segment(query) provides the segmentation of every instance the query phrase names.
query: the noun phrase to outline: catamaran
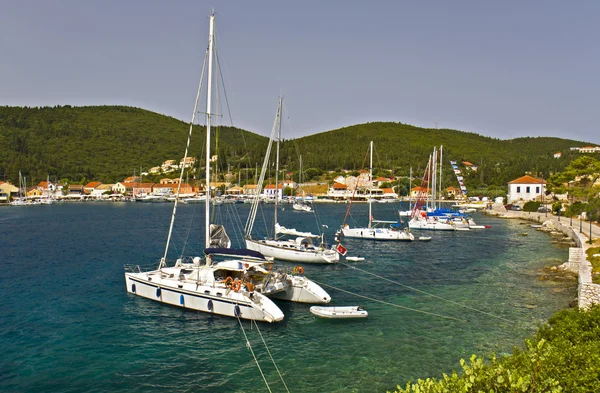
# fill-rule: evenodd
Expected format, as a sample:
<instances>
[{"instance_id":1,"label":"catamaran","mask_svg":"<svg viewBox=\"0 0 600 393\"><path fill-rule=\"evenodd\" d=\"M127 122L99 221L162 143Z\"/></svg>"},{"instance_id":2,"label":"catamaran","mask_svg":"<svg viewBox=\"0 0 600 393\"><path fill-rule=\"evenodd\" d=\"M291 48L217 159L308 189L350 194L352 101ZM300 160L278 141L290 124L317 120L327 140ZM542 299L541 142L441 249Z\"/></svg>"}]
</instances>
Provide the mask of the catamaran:
<instances>
[{"instance_id":1,"label":"catamaran","mask_svg":"<svg viewBox=\"0 0 600 393\"><path fill-rule=\"evenodd\" d=\"M256 291L257 283L265 287L267 272L258 277L248 274L251 270L261 274L261 267L266 262L261 255L243 250L236 252L226 249L211 249L211 229L217 229L210 224L210 195L207 194L205 218L205 256L179 257L171 268L167 264L167 256L179 199L175 199L165 250L156 270L142 271L139 266L126 265L125 280L127 291L132 294L159 302L190 309L215 314L246 319L270 322L282 321L284 315L277 305L264 294ZM211 104L212 75L215 25L214 27L214 14L210 16L208 48L205 61L208 66L207 79L206 114L206 189L210 191L210 130L212 117ZM204 70L204 66L188 135L188 142L185 150L184 161L187 156L201 92ZM222 262L213 262L212 253L226 255L230 258ZM179 194L184 172L183 165L177 190Z\"/></svg>"}]
</instances>

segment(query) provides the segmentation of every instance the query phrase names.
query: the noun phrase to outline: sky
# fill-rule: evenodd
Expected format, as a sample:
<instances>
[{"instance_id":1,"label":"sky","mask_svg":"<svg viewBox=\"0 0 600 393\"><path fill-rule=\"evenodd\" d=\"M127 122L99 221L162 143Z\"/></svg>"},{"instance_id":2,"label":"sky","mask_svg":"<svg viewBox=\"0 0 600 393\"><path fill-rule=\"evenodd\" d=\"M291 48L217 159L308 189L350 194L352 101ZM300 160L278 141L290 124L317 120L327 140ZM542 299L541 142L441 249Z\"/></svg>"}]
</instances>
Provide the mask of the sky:
<instances>
[{"instance_id":1,"label":"sky","mask_svg":"<svg viewBox=\"0 0 600 393\"><path fill-rule=\"evenodd\" d=\"M208 38L208 15L215 9L219 58L232 119L221 122L269 136L280 95L284 97L287 128L282 137L288 139L367 122L392 121L430 128L450 128L502 139L532 136L552 136L600 144L597 118L600 88L600 1L592 1L384 1L286 1L120 0L0 0L0 105L16 106L93 105L129 105L190 121Z\"/></svg>"}]
</instances>

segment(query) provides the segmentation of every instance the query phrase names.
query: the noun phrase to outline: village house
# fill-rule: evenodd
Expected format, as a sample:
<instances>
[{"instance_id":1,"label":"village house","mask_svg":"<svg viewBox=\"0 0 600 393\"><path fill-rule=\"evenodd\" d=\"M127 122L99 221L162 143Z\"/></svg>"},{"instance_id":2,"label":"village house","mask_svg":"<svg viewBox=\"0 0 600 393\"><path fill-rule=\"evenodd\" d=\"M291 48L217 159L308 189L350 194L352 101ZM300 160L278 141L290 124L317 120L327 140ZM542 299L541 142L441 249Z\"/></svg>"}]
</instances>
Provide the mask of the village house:
<instances>
[{"instance_id":1,"label":"village house","mask_svg":"<svg viewBox=\"0 0 600 393\"><path fill-rule=\"evenodd\" d=\"M295 190L298 186L298 185L295 181L291 180L285 180L282 182L283 188L290 188L293 190Z\"/></svg>"},{"instance_id":2,"label":"village house","mask_svg":"<svg viewBox=\"0 0 600 393\"><path fill-rule=\"evenodd\" d=\"M561 158L562 154L561 152L558 152L554 153L554 158Z\"/></svg>"},{"instance_id":3,"label":"village house","mask_svg":"<svg viewBox=\"0 0 600 393\"><path fill-rule=\"evenodd\" d=\"M236 185L232 187L231 187L226 190L226 194L229 195L234 195L236 196L241 195L244 193L244 189L241 187Z\"/></svg>"},{"instance_id":4,"label":"village house","mask_svg":"<svg viewBox=\"0 0 600 393\"><path fill-rule=\"evenodd\" d=\"M123 181L125 182L129 182L133 183L140 182L142 181L141 176L129 176Z\"/></svg>"},{"instance_id":5,"label":"village house","mask_svg":"<svg viewBox=\"0 0 600 393\"><path fill-rule=\"evenodd\" d=\"M177 185L171 184L154 184L152 188L152 193L156 195L164 195L175 194L177 190Z\"/></svg>"},{"instance_id":6,"label":"village house","mask_svg":"<svg viewBox=\"0 0 600 393\"><path fill-rule=\"evenodd\" d=\"M116 182L118 183L114 184L112 189L113 193L118 194L125 195L127 191L127 189L126 183L122 182ZM132 183L127 183L127 184L131 184Z\"/></svg>"},{"instance_id":7,"label":"village house","mask_svg":"<svg viewBox=\"0 0 600 393\"><path fill-rule=\"evenodd\" d=\"M178 164L177 166L176 160L165 160L161 166L163 172L167 173L172 172L178 169Z\"/></svg>"},{"instance_id":8,"label":"village house","mask_svg":"<svg viewBox=\"0 0 600 393\"><path fill-rule=\"evenodd\" d=\"M517 201L526 201L541 200L545 190L546 181L529 175L526 175L511 181L508 184L507 204L510 204Z\"/></svg>"},{"instance_id":9,"label":"village house","mask_svg":"<svg viewBox=\"0 0 600 393\"><path fill-rule=\"evenodd\" d=\"M132 183L132 195L135 197L143 197L148 195L152 193L154 185L155 184L150 182L142 183L138 183L140 182L136 183Z\"/></svg>"},{"instance_id":10,"label":"village house","mask_svg":"<svg viewBox=\"0 0 600 393\"><path fill-rule=\"evenodd\" d=\"M158 166L154 167L151 167L148 172L151 174L157 174L161 173L162 169L162 167Z\"/></svg>"},{"instance_id":11,"label":"village house","mask_svg":"<svg viewBox=\"0 0 600 393\"><path fill-rule=\"evenodd\" d=\"M600 153L600 147L598 146L592 147L594 146L586 146L578 149L580 153Z\"/></svg>"},{"instance_id":12,"label":"village house","mask_svg":"<svg viewBox=\"0 0 600 393\"><path fill-rule=\"evenodd\" d=\"M465 167L466 170L474 171L476 172L478 168L478 167L470 162L466 161L463 161L462 163Z\"/></svg>"},{"instance_id":13,"label":"village house","mask_svg":"<svg viewBox=\"0 0 600 393\"><path fill-rule=\"evenodd\" d=\"M327 197L334 200L349 199L352 195L352 191L348 190L348 186L342 183L334 182L328 189L327 193Z\"/></svg>"},{"instance_id":14,"label":"village house","mask_svg":"<svg viewBox=\"0 0 600 393\"><path fill-rule=\"evenodd\" d=\"M258 186L255 184L247 184L243 186L243 191L244 195L249 196L259 195L258 194Z\"/></svg>"},{"instance_id":15,"label":"village house","mask_svg":"<svg viewBox=\"0 0 600 393\"><path fill-rule=\"evenodd\" d=\"M105 197L103 196L112 193L112 188L115 184L102 184L98 186L94 188L94 189L90 194L92 198L97 199L101 199Z\"/></svg>"},{"instance_id":16,"label":"village house","mask_svg":"<svg viewBox=\"0 0 600 393\"><path fill-rule=\"evenodd\" d=\"M392 179L383 177L376 177L378 178L374 179L374 183L379 187L384 183L389 183L393 180Z\"/></svg>"},{"instance_id":17,"label":"village house","mask_svg":"<svg viewBox=\"0 0 600 393\"><path fill-rule=\"evenodd\" d=\"M164 179L160 179L159 184L175 184L179 183L179 178L174 179L168 178L162 178Z\"/></svg>"},{"instance_id":18,"label":"village house","mask_svg":"<svg viewBox=\"0 0 600 393\"><path fill-rule=\"evenodd\" d=\"M398 198L398 194L395 192L393 188L382 188L382 197L388 199L396 199Z\"/></svg>"},{"instance_id":19,"label":"village house","mask_svg":"<svg viewBox=\"0 0 600 393\"><path fill-rule=\"evenodd\" d=\"M452 186L449 186L444 190L449 199L456 199L460 194L460 190Z\"/></svg>"},{"instance_id":20,"label":"village house","mask_svg":"<svg viewBox=\"0 0 600 393\"><path fill-rule=\"evenodd\" d=\"M86 184L83 189L85 194L91 195L94 190L103 183L99 182L90 182Z\"/></svg>"},{"instance_id":21,"label":"village house","mask_svg":"<svg viewBox=\"0 0 600 393\"><path fill-rule=\"evenodd\" d=\"M432 189L419 186L416 186L411 189L410 195L411 199L415 199L419 197L430 197L431 190Z\"/></svg>"},{"instance_id":22,"label":"village house","mask_svg":"<svg viewBox=\"0 0 600 393\"><path fill-rule=\"evenodd\" d=\"M185 168L189 168L194 166L196 162L196 158L194 157L186 157L185 160L183 158L180 162L180 169L181 167Z\"/></svg>"},{"instance_id":23,"label":"village house","mask_svg":"<svg viewBox=\"0 0 600 393\"><path fill-rule=\"evenodd\" d=\"M264 189L263 192L263 196L266 198L274 199L275 198L281 199L282 198L283 184L279 184L277 188L277 190L274 184L267 184Z\"/></svg>"},{"instance_id":24,"label":"village house","mask_svg":"<svg viewBox=\"0 0 600 393\"><path fill-rule=\"evenodd\" d=\"M83 195L84 193L84 186L82 185L74 184L70 184L68 187L68 195Z\"/></svg>"},{"instance_id":25,"label":"village house","mask_svg":"<svg viewBox=\"0 0 600 393\"><path fill-rule=\"evenodd\" d=\"M372 186L372 182L370 176L370 172L367 170L360 170L358 178L356 187L361 188L368 188ZM350 186L347 181L347 183L346 184Z\"/></svg>"},{"instance_id":26,"label":"village house","mask_svg":"<svg viewBox=\"0 0 600 393\"><path fill-rule=\"evenodd\" d=\"M19 188L10 183L0 181L0 203L8 203L11 198L17 195L18 195L19 189Z\"/></svg>"}]
</instances>

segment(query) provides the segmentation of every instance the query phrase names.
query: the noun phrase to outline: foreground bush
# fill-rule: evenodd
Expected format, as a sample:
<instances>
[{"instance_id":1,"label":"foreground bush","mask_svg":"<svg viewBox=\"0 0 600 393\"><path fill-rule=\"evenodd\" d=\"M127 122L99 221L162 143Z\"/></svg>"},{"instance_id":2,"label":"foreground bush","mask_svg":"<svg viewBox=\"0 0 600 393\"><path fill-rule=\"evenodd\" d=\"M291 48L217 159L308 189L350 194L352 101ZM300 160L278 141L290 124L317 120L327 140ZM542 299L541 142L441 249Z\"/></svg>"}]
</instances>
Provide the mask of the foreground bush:
<instances>
[{"instance_id":1,"label":"foreground bush","mask_svg":"<svg viewBox=\"0 0 600 393\"><path fill-rule=\"evenodd\" d=\"M443 374L441 379L429 378L413 383L409 382L404 389L398 386L395 393L495 392L600 392L600 306L596 305L588 311L570 310L559 311L540 327L532 339L526 340L524 348L515 348L513 354L502 358L492 354L489 360L473 355L468 363L461 358L462 373L453 372L449 375Z\"/></svg>"}]
</instances>

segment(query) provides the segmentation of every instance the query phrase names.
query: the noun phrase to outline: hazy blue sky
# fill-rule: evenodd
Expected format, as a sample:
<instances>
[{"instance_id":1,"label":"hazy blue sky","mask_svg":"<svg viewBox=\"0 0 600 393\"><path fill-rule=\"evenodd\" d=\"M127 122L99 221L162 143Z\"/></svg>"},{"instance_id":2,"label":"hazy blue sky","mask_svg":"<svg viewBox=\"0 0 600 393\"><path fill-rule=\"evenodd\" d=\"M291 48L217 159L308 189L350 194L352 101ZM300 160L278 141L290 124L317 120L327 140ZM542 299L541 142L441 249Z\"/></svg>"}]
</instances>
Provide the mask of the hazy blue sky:
<instances>
[{"instance_id":1,"label":"hazy blue sky","mask_svg":"<svg viewBox=\"0 0 600 393\"><path fill-rule=\"evenodd\" d=\"M600 143L597 119L600 71L600 1L260 1L198 1L0 0L0 105L38 106L123 104L143 108L189 121L207 41L208 19L212 5L216 10L219 49L234 125L265 135L269 134L280 93L284 95L291 126L285 138L306 135L368 121L396 121L427 127L452 128L504 139L525 136L555 136Z\"/></svg>"}]
</instances>

